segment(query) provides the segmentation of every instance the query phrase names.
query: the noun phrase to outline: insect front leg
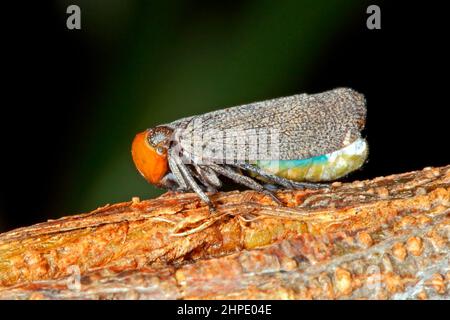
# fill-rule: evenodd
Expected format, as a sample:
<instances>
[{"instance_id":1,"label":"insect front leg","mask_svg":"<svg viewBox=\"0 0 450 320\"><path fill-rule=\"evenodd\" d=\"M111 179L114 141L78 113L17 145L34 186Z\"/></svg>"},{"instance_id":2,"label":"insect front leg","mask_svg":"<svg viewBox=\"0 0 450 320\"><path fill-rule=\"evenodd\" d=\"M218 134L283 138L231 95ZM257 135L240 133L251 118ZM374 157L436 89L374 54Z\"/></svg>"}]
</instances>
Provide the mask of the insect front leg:
<instances>
[{"instance_id":1,"label":"insect front leg","mask_svg":"<svg viewBox=\"0 0 450 320\"><path fill-rule=\"evenodd\" d=\"M180 187L178 180L173 173L169 172L171 173L166 174L161 180L158 185L158 187L160 187L173 191L186 191L186 189Z\"/></svg>"},{"instance_id":2,"label":"insect front leg","mask_svg":"<svg viewBox=\"0 0 450 320\"><path fill-rule=\"evenodd\" d=\"M197 183L193 177L190 171L187 166L183 163L181 159L178 155L176 149L169 149L169 159L173 159L176 169L181 176L179 177L184 181L185 181L190 188L208 205L210 211L214 211L215 207L210 199ZM169 164L170 166L170 161ZM171 169L172 171L172 166Z\"/></svg>"},{"instance_id":3,"label":"insect front leg","mask_svg":"<svg viewBox=\"0 0 450 320\"><path fill-rule=\"evenodd\" d=\"M175 161L173 156L169 154L168 161L169 167L171 171L172 175L173 176L166 175L167 179L169 179L174 178L178 186L177 190L186 191L189 189L186 182ZM170 180L166 182L170 182ZM164 178L163 181L161 182L164 182Z\"/></svg>"}]
</instances>

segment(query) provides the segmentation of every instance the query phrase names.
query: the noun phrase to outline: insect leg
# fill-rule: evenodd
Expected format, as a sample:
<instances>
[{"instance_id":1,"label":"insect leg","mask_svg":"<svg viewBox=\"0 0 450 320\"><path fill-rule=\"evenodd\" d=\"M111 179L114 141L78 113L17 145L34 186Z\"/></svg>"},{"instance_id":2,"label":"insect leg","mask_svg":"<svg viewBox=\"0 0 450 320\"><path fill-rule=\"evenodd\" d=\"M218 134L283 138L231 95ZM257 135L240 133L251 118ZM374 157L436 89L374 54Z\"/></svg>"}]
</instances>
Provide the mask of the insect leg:
<instances>
[{"instance_id":1,"label":"insect leg","mask_svg":"<svg viewBox=\"0 0 450 320\"><path fill-rule=\"evenodd\" d=\"M275 194L265 188L260 184L251 178L236 172L229 167L225 167L213 164L209 165L211 169L222 175L227 177L236 182L252 189L266 194L270 196L274 201L280 205L284 204L277 198Z\"/></svg>"},{"instance_id":2,"label":"insect leg","mask_svg":"<svg viewBox=\"0 0 450 320\"><path fill-rule=\"evenodd\" d=\"M300 182L298 182L283 178L266 172L260 168L251 164L247 163L242 163L237 166L243 169L249 171L256 174L261 177L273 183L275 183L283 187L290 189L307 189L305 188L314 189L329 188L329 185L325 183Z\"/></svg>"},{"instance_id":3,"label":"insect leg","mask_svg":"<svg viewBox=\"0 0 450 320\"><path fill-rule=\"evenodd\" d=\"M169 190L176 191L182 191L186 189L182 189L179 185L178 180L173 173L170 172L164 176L159 183L159 187L160 186Z\"/></svg>"},{"instance_id":4,"label":"insect leg","mask_svg":"<svg viewBox=\"0 0 450 320\"><path fill-rule=\"evenodd\" d=\"M171 171L177 182L179 186L179 189L183 190L187 190L189 188L188 187L185 180L178 167L172 155L169 154L168 161L169 166Z\"/></svg>"},{"instance_id":5,"label":"insect leg","mask_svg":"<svg viewBox=\"0 0 450 320\"><path fill-rule=\"evenodd\" d=\"M222 185L221 181L213 170L206 166L202 166L195 164L194 163L194 167L201 178L207 185L214 189L220 188Z\"/></svg>"},{"instance_id":6,"label":"insect leg","mask_svg":"<svg viewBox=\"0 0 450 320\"><path fill-rule=\"evenodd\" d=\"M178 156L178 155L174 153L177 151L173 150L169 151L169 158L173 159L175 165L187 183L192 189L208 206L211 211L212 211L216 210L213 204L207 195L203 191L194 179L190 171L187 167Z\"/></svg>"}]
</instances>

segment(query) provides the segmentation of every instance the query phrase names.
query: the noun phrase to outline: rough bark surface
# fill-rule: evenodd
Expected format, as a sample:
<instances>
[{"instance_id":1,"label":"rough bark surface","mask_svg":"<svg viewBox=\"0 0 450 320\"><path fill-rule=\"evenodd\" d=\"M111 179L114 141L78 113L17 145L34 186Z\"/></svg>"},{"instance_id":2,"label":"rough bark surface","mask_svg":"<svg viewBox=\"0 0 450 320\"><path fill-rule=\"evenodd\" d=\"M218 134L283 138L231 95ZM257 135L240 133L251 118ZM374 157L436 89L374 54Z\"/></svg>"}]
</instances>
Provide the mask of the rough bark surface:
<instances>
[{"instance_id":1,"label":"rough bark surface","mask_svg":"<svg viewBox=\"0 0 450 320\"><path fill-rule=\"evenodd\" d=\"M219 209L212 215L194 194L168 193L156 199L141 201L135 198L130 202L108 205L86 214L71 216L0 234L0 299L355 299L449 299L450 273L450 166L348 183L335 183L328 190L280 191L278 195L286 207L278 207L268 196L252 191L220 193L211 196Z\"/></svg>"}]
</instances>

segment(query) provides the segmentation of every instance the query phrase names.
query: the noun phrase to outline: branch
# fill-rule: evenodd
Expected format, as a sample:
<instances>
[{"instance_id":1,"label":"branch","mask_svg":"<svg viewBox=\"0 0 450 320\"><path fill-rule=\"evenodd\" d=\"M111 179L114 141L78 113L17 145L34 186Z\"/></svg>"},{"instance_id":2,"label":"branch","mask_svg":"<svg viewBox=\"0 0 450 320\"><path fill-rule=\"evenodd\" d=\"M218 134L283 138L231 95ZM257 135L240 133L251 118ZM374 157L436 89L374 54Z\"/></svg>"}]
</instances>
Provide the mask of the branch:
<instances>
[{"instance_id":1,"label":"branch","mask_svg":"<svg viewBox=\"0 0 450 320\"><path fill-rule=\"evenodd\" d=\"M280 191L277 195L286 205L280 208L268 196L252 191L220 193L211 196L219 209L212 215L195 194L168 193L156 199L141 201L135 197L131 202L108 205L86 214L71 216L0 234L0 299L101 299L105 298L140 299L294 299L343 298L398 299L449 298L450 206L450 166L348 183L335 182L330 190ZM75 281L79 272L80 284Z\"/></svg>"}]
</instances>

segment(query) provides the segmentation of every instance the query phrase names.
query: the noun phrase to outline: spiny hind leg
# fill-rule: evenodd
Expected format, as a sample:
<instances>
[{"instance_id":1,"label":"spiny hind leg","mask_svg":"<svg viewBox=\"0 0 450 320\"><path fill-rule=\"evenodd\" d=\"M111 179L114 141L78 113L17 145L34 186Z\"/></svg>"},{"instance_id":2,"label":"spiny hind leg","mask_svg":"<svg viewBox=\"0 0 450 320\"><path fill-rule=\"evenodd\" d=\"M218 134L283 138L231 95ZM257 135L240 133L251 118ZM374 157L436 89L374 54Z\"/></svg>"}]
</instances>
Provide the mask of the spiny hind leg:
<instances>
[{"instance_id":1,"label":"spiny hind leg","mask_svg":"<svg viewBox=\"0 0 450 320\"><path fill-rule=\"evenodd\" d=\"M255 174L267 181L271 183L268 184L268 188L272 188L276 187L272 184L275 184L288 189L316 189L329 188L331 185L323 183L303 182L297 182L268 173L256 166L248 163L243 163L236 165L240 168L246 170Z\"/></svg>"},{"instance_id":2,"label":"spiny hind leg","mask_svg":"<svg viewBox=\"0 0 450 320\"><path fill-rule=\"evenodd\" d=\"M248 187L248 188L264 193L268 195L279 205L284 205L278 198L272 191L267 189L262 185L257 182L253 179L249 177L237 172L230 167L226 166L222 166L213 164L209 167L219 174L223 175L223 176L227 177L235 182Z\"/></svg>"}]
</instances>

